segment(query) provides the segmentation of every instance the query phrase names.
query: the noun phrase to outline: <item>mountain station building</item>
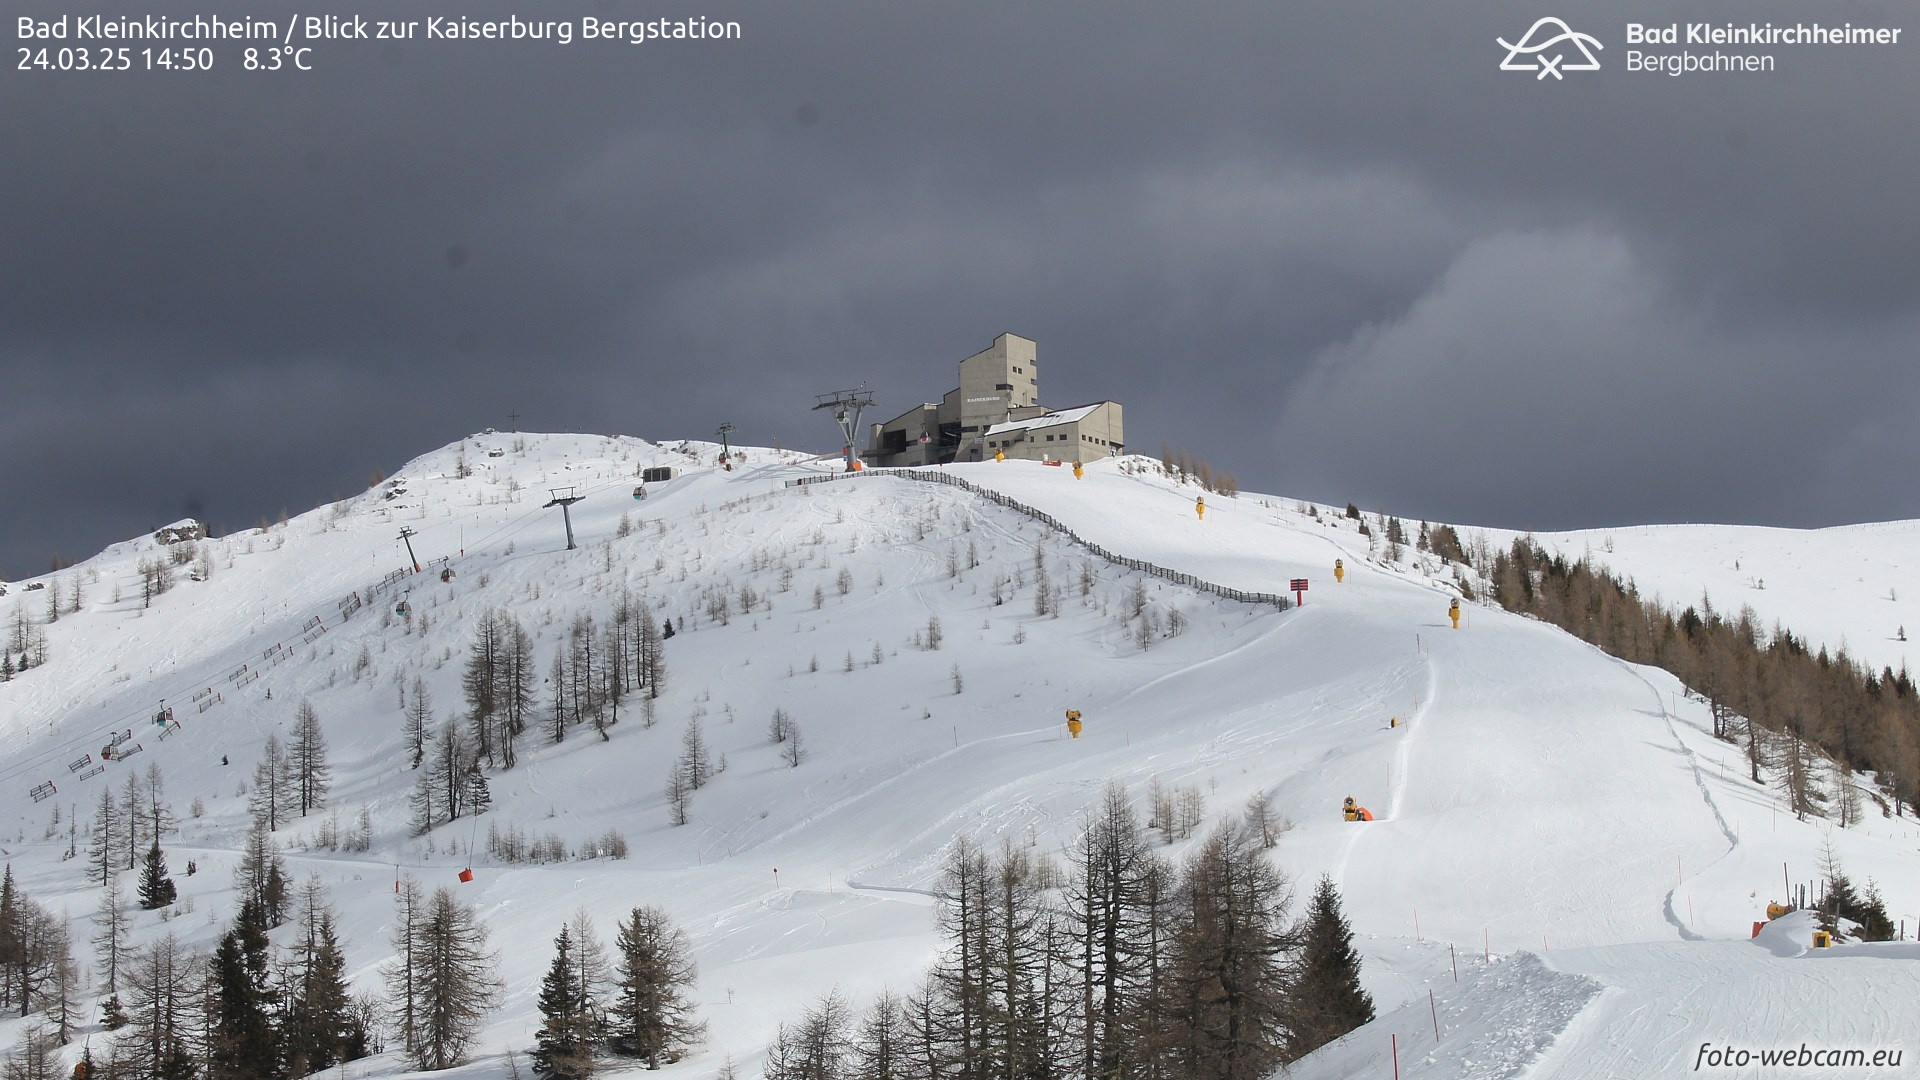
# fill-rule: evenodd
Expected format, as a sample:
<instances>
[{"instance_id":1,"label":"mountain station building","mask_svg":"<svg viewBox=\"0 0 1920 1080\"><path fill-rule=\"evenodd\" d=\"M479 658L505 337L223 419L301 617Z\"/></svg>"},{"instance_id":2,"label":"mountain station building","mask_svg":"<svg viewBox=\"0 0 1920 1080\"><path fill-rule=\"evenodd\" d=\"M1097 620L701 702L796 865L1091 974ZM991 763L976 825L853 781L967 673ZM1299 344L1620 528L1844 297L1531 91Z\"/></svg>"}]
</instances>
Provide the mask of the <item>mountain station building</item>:
<instances>
[{"instance_id":1,"label":"mountain station building","mask_svg":"<svg viewBox=\"0 0 1920 1080\"><path fill-rule=\"evenodd\" d=\"M1036 342L1004 332L984 350L959 363L960 385L936 403L921 404L885 423L872 425L869 448L860 456L869 467L898 467L989 460L997 455L1028 460L1087 461L1124 452L1122 405L1107 400L1056 411L1038 403Z\"/></svg>"}]
</instances>

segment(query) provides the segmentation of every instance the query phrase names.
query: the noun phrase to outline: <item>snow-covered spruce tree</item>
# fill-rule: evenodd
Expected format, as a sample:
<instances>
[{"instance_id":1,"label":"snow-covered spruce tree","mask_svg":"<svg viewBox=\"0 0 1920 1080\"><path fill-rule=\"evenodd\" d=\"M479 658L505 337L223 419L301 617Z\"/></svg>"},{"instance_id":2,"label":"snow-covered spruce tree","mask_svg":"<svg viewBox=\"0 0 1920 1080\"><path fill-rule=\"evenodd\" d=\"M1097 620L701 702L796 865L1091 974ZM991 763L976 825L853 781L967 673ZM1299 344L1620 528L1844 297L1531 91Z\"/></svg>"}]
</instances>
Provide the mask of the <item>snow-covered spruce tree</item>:
<instances>
[{"instance_id":1,"label":"snow-covered spruce tree","mask_svg":"<svg viewBox=\"0 0 1920 1080\"><path fill-rule=\"evenodd\" d=\"M661 908L653 907L636 908L619 925L615 942L616 974L609 1014L610 1047L618 1054L645 1059L650 1069L678 1059L684 1049L705 1034L705 1023L694 1019L694 1004L689 995L698 975L688 940Z\"/></svg>"},{"instance_id":2,"label":"snow-covered spruce tree","mask_svg":"<svg viewBox=\"0 0 1920 1080\"><path fill-rule=\"evenodd\" d=\"M345 980L345 959L334 928L334 914L319 878L309 877L302 886L300 900L301 937L294 945L295 955L286 973L284 1013L280 1029L281 1055L285 1075L298 1078L368 1054L369 1034L350 997Z\"/></svg>"},{"instance_id":3,"label":"snow-covered spruce tree","mask_svg":"<svg viewBox=\"0 0 1920 1080\"><path fill-rule=\"evenodd\" d=\"M278 1075L277 1034L271 1021L265 934L251 905L247 906L237 927L224 934L211 963L212 996L206 1051L208 1080L251 1080Z\"/></svg>"},{"instance_id":4,"label":"snow-covered spruce tree","mask_svg":"<svg viewBox=\"0 0 1920 1080\"><path fill-rule=\"evenodd\" d=\"M1352 944L1352 931L1342 912L1339 894L1330 877L1322 876L1310 902L1303 924L1299 929L1300 951L1297 971L1288 982L1286 998L1286 1056L1291 1061L1375 1018L1372 1000L1360 984L1360 959Z\"/></svg>"},{"instance_id":5,"label":"snow-covered spruce tree","mask_svg":"<svg viewBox=\"0 0 1920 1080\"><path fill-rule=\"evenodd\" d=\"M146 856L138 888L139 903L143 909L154 910L171 905L176 899L177 891L174 881L169 875L165 857L156 837L151 843Z\"/></svg>"},{"instance_id":6,"label":"snow-covered spruce tree","mask_svg":"<svg viewBox=\"0 0 1920 1080\"><path fill-rule=\"evenodd\" d=\"M541 987L537 1002L543 1021L536 1035L536 1046L530 1058L538 1076L555 1080L582 1080L593 1075L594 1067L593 1053L597 1024L594 1018L595 1006L579 985L570 928L564 925L555 940L555 956Z\"/></svg>"}]
</instances>

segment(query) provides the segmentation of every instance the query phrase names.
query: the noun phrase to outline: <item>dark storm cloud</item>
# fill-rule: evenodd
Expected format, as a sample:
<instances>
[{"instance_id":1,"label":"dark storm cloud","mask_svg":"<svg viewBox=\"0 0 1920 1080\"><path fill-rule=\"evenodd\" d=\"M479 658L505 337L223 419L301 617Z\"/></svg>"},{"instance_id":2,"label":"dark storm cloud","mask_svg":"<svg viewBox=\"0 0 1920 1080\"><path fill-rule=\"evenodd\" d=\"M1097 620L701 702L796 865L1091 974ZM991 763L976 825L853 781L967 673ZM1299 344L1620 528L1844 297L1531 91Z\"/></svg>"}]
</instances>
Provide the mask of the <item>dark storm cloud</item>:
<instances>
[{"instance_id":1,"label":"dark storm cloud","mask_svg":"<svg viewBox=\"0 0 1920 1080\"><path fill-rule=\"evenodd\" d=\"M317 43L314 72L247 75L229 45L212 73L4 73L0 197L0 571L17 576L190 512L230 527L357 489L369 474L519 411L524 427L699 437L729 419L749 441L832 448L809 395L870 379L887 413L948 389L954 363L1006 328L1040 340L1047 402L1126 401L1135 448L1187 445L1258 488L1499 524L1553 526L1677 517L1808 523L1920 514L1901 417L1915 403L1920 231L1909 182L1920 170L1918 40L1885 48L1780 47L1776 74L1672 77L1625 72L1624 23L1730 19L1916 26L1914 4L1574 4L1553 11L1604 41L1603 70L1544 82L1496 65L1540 12L1517 4L713 4L681 10L603 3L465 6L451 15L739 18L747 39L728 43ZM422 5L368 2L367 18L426 18ZM285 19L284 6L252 4L219 13Z\"/></svg>"}]
</instances>

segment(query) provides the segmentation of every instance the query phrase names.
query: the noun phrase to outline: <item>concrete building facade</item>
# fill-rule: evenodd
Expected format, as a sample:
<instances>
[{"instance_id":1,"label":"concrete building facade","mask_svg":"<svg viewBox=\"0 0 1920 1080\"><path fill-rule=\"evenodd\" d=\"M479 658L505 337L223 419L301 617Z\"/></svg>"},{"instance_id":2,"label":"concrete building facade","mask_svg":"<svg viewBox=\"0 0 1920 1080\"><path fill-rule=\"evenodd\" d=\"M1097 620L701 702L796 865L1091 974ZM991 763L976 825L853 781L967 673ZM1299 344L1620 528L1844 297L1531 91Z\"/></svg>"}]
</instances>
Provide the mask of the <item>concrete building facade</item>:
<instances>
[{"instance_id":1,"label":"concrete building facade","mask_svg":"<svg viewBox=\"0 0 1920 1080\"><path fill-rule=\"evenodd\" d=\"M923 403L884 423L872 425L869 446L861 456L866 465L882 467L899 467L991 459L999 452L1008 457L1047 460L1083 460L1121 453L1125 444L1121 405L1107 400L1056 412L1040 404L1038 393L1037 344L1032 340L1004 332L986 349L963 360L959 366L960 384L937 403Z\"/></svg>"}]
</instances>

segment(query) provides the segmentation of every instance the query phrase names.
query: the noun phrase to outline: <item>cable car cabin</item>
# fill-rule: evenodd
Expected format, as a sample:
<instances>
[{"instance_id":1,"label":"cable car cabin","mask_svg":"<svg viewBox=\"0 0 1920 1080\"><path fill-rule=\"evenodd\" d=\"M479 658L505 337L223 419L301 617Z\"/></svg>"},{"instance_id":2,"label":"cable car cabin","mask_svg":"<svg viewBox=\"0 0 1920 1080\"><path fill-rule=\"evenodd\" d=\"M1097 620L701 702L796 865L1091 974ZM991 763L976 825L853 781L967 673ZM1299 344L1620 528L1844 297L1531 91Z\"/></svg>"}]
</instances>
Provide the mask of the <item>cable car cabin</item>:
<instances>
[{"instance_id":1,"label":"cable car cabin","mask_svg":"<svg viewBox=\"0 0 1920 1080\"><path fill-rule=\"evenodd\" d=\"M395 615L402 618L407 617L410 613L410 606L406 601L402 601L395 606Z\"/></svg>"},{"instance_id":2,"label":"cable car cabin","mask_svg":"<svg viewBox=\"0 0 1920 1080\"><path fill-rule=\"evenodd\" d=\"M443 568L439 579L444 583L450 582L454 576L454 571L450 568Z\"/></svg>"},{"instance_id":3,"label":"cable car cabin","mask_svg":"<svg viewBox=\"0 0 1920 1080\"><path fill-rule=\"evenodd\" d=\"M633 499L637 501L644 500L647 496L644 486L636 486L633 490L632 495Z\"/></svg>"}]
</instances>

